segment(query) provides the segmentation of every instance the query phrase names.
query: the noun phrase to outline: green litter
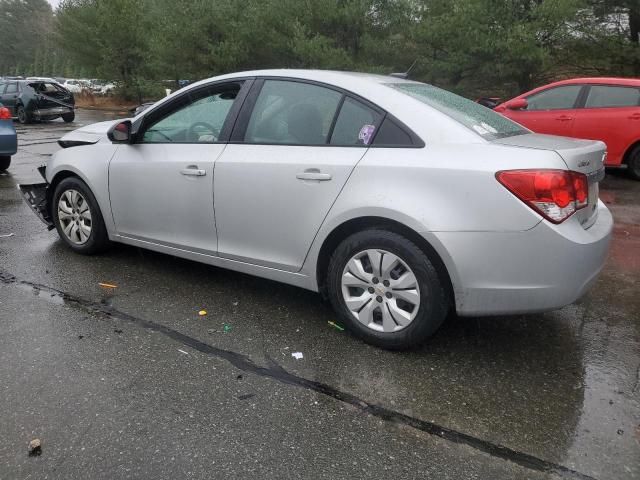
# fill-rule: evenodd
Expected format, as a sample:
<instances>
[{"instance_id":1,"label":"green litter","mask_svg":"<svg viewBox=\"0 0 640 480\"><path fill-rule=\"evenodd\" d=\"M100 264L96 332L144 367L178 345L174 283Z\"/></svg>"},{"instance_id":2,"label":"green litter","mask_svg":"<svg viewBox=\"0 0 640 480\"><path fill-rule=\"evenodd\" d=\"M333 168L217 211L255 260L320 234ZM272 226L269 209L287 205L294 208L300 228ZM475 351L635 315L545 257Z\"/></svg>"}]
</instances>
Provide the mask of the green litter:
<instances>
[{"instance_id":1,"label":"green litter","mask_svg":"<svg viewBox=\"0 0 640 480\"><path fill-rule=\"evenodd\" d=\"M328 321L327 323L333 327L340 331L344 331L344 327L332 321Z\"/></svg>"},{"instance_id":2,"label":"green litter","mask_svg":"<svg viewBox=\"0 0 640 480\"><path fill-rule=\"evenodd\" d=\"M226 324L223 324L223 332L226 333L230 332L232 330L232 326L228 324L224 323Z\"/></svg>"}]
</instances>

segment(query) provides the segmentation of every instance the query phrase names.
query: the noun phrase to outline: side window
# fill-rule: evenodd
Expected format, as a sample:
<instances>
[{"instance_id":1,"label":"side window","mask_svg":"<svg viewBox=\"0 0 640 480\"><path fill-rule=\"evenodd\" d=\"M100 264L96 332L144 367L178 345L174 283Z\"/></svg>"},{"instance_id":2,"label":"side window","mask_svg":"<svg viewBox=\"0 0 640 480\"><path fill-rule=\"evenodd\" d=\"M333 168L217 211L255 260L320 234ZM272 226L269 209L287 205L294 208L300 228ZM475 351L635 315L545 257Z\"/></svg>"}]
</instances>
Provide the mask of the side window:
<instances>
[{"instance_id":1,"label":"side window","mask_svg":"<svg viewBox=\"0 0 640 480\"><path fill-rule=\"evenodd\" d=\"M330 143L333 145L369 145L373 137L381 116L378 112L351 98L346 98L342 105L334 127Z\"/></svg>"},{"instance_id":2,"label":"side window","mask_svg":"<svg viewBox=\"0 0 640 480\"><path fill-rule=\"evenodd\" d=\"M330 129L342 94L330 89L315 85L298 82L274 80L266 80L261 90L250 117L245 135L245 143L256 143L306 145L321 145L326 144Z\"/></svg>"},{"instance_id":3,"label":"side window","mask_svg":"<svg viewBox=\"0 0 640 480\"><path fill-rule=\"evenodd\" d=\"M387 117L383 122L378 131L373 143L373 145L380 146L413 146L414 144L410 135L403 129L397 125L394 121Z\"/></svg>"},{"instance_id":4,"label":"side window","mask_svg":"<svg viewBox=\"0 0 640 480\"><path fill-rule=\"evenodd\" d=\"M527 111L542 110L569 109L573 109L578 96L583 85L567 85L549 89L533 95L527 98L528 106Z\"/></svg>"},{"instance_id":5,"label":"side window","mask_svg":"<svg viewBox=\"0 0 640 480\"><path fill-rule=\"evenodd\" d=\"M640 89L631 87L591 85L588 96L584 108L622 107L640 106Z\"/></svg>"},{"instance_id":6,"label":"side window","mask_svg":"<svg viewBox=\"0 0 640 480\"><path fill-rule=\"evenodd\" d=\"M171 110L159 119L155 119L145 130L141 142L146 143L212 143L217 142L228 114L241 88L240 82L220 87L205 88L176 100L176 108Z\"/></svg>"},{"instance_id":7,"label":"side window","mask_svg":"<svg viewBox=\"0 0 640 480\"><path fill-rule=\"evenodd\" d=\"M5 94L16 93L18 92L18 84L14 82L15 83L11 83L7 84L7 88L6 89Z\"/></svg>"}]
</instances>

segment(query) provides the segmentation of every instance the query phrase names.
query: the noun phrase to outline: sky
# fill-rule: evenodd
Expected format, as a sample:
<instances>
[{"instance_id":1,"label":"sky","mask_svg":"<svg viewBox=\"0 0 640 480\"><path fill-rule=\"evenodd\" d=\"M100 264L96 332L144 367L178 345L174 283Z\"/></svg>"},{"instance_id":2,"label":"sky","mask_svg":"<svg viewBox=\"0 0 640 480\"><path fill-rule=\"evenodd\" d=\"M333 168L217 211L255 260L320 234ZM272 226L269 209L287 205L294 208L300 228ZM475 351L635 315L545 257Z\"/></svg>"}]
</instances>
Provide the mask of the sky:
<instances>
[{"instance_id":1,"label":"sky","mask_svg":"<svg viewBox=\"0 0 640 480\"><path fill-rule=\"evenodd\" d=\"M48 2L53 7L54 11L56 7L57 7L61 0L47 0Z\"/></svg>"}]
</instances>

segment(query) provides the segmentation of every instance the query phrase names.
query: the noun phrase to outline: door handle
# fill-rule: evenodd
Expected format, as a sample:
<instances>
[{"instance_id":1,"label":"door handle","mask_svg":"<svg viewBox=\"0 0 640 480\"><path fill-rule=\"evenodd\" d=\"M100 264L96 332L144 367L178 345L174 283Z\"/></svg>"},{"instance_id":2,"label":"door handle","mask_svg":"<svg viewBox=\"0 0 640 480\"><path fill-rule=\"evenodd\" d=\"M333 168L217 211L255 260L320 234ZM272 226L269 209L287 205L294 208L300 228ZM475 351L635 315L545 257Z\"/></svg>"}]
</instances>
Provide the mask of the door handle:
<instances>
[{"instance_id":1,"label":"door handle","mask_svg":"<svg viewBox=\"0 0 640 480\"><path fill-rule=\"evenodd\" d=\"M633 114L628 117L629 119L636 120L640 120L640 113L635 113L637 114Z\"/></svg>"},{"instance_id":2,"label":"door handle","mask_svg":"<svg viewBox=\"0 0 640 480\"><path fill-rule=\"evenodd\" d=\"M197 165L191 165L186 168L181 170L180 171L181 174L187 176L204 176L206 175L206 171L202 169L198 169Z\"/></svg>"},{"instance_id":3,"label":"door handle","mask_svg":"<svg viewBox=\"0 0 640 480\"><path fill-rule=\"evenodd\" d=\"M556 117L556 120L563 121L569 121L573 119L574 118L566 115L562 115L558 117Z\"/></svg>"},{"instance_id":4,"label":"door handle","mask_svg":"<svg viewBox=\"0 0 640 480\"><path fill-rule=\"evenodd\" d=\"M331 175L326 173L322 173L317 169L308 169L303 172L296 175L296 178L300 180L324 181L328 181L332 179Z\"/></svg>"}]
</instances>

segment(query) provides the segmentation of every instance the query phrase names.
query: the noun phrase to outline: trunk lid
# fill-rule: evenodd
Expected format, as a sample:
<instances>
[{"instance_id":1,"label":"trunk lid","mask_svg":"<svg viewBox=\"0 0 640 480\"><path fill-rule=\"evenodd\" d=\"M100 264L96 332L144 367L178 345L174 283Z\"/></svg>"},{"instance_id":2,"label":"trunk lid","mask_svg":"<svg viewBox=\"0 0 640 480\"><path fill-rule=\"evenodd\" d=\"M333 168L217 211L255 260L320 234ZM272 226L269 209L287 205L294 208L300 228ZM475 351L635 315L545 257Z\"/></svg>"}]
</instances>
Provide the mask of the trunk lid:
<instances>
[{"instance_id":1,"label":"trunk lid","mask_svg":"<svg viewBox=\"0 0 640 480\"><path fill-rule=\"evenodd\" d=\"M39 109L57 108L55 107L66 106L73 107L74 103L74 99L73 94L59 85L48 82L33 82L28 85L37 93L37 101Z\"/></svg>"},{"instance_id":2,"label":"trunk lid","mask_svg":"<svg viewBox=\"0 0 640 480\"><path fill-rule=\"evenodd\" d=\"M534 134L526 134L495 140L495 143L519 147L555 151L562 159L569 170L585 174L589 182L589 194L587 206L579 210L574 214L586 230L597 220L597 206L599 191L599 183L605 176L604 162L606 155L606 146L602 141L584 140L550 135Z\"/></svg>"}]
</instances>

